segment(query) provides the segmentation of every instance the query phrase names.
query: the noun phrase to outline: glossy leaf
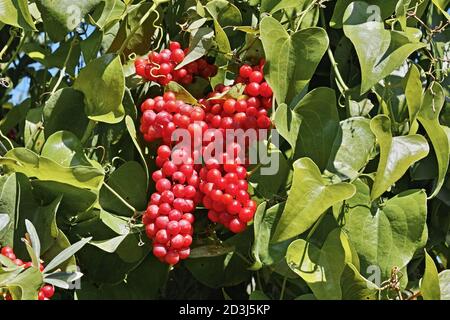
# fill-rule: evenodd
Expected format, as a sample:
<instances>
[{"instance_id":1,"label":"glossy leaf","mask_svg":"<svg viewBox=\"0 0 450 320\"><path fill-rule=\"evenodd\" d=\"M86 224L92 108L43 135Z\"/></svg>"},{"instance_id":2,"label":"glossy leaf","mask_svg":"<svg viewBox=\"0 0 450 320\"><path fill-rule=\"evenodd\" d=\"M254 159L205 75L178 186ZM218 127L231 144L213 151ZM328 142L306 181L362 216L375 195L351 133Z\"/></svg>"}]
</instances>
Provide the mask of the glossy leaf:
<instances>
[{"instance_id":1,"label":"glossy leaf","mask_svg":"<svg viewBox=\"0 0 450 320\"><path fill-rule=\"evenodd\" d=\"M422 296L424 300L441 300L440 293L440 285L438 272L434 262L430 256L425 250L425 271L423 277L421 281L420 289Z\"/></svg>"},{"instance_id":2,"label":"glossy leaf","mask_svg":"<svg viewBox=\"0 0 450 320\"><path fill-rule=\"evenodd\" d=\"M427 156L429 149L428 143L424 137L420 135L410 135L406 136L392 137L391 128L391 121L386 115L379 115L371 120L370 126L377 139L377 141L380 146L380 159L375 179L371 193L371 198L376 199L392 186L397 180L401 178L412 164Z\"/></svg>"},{"instance_id":3,"label":"glossy leaf","mask_svg":"<svg viewBox=\"0 0 450 320\"><path fill-rule=\"evenodd\" d=\"M370 19L370 9L367 3L360 1L355 1L350 4L346 10L344 16L344 34L351 40L355 47L359 60L362 71L361 95L369 90L380 80L388 75L394 70L399 67L408 56L415 51L426 45L417 41L412 42L404 32L385 30L384 25L381 21L375 21Z\"/></svg>"},{"instance_id":4,"label":"glossy leaf","mask_svg":"<svg viewBox=\"0 0 450 320\"><path fill-rule=\"evenodd\" d=\"M37 0L36 3L43 18L44 26L46 31L54 41L61 41L67 33L75 29L80 23L86 14L94 8L102 0L90 0L74 2L70 0Z\"/></svg>"},{"instance_id":5,"label":"glossy leaf","mask_svg":"<svg viewBox=\"0 0 450 320\"><path fill-rule=\"evenodd\" d=\"M284 105L279 106L275 114L275 122L277 129L280 133L291 145L294 151L294 159L301 157L309 157L318 165L321 170L325 169L331 155L334 142L339 131L339 119L337 111L335 92L331 89L322 87L313 90L306 95L292 110Z\"/></svg>"},{"instance_id":6,"label":"glossy leaf","mask_svg":"<svg viewBox=\"0 0 450 320\"><path fill-rule=\"evenodd\" d=\"M371 20L377 19L381 20L381 19L389 17L393 13L397 3L397 0L366 0L364 1L373 7L367 7L368 11L362 13L371 15ZM354 1L352 0L337 0L333 15L330 22L330 26L334 28L342 28L343 24L343 20L345 11L349 5Z\"/></svg>"},{"instance_id":7,"label":"glossy leaf","mask_svg":"<svg viewBox=\"0 0 450 320\"><path fill-rule=\"evenodd\" d=\"M0 22L9 25L16 27L22 28L26 30L35 31L37 30L35 26L31 15L28 8L28 0L0 0Z\"/></svg>"},{"instance_id":8,"label":"glossy leaf","mask_svg":"<svg viewBox=\"0 0 450 320\"><path fill-rule=\"evenodd\" d=\"M119 57L113 54L107 54L90 62L80 73L74 84L74 89L78 90L84 93L85 101L85 113L91 120L109 123L115 123L119 122L124 118L125 114L124 108L122 104L122 100L124 95L125 85L124 75L122 65Z\"/></svg>"},{"instance_id":9,"label":"glossy leaf","mask_svg":"<svg viewBox=\"0 0 450 320\"><path fill-rule=\"evenodd\" d=\"M426 193L422 190L411 190L403 192L379 205L372 203L370 198L369 187L360 180L356 180L354 184L358 190L355 196L346 201L347 210L344 219L345 223L343 227L347 233L360 258L362 275L370 275L370 266L379 266L382 279L390 278L390 273L393 266L403 269L413 257L414 253L425 245L422 238L426 225L427 208L426 203Z\"/></svg>"},{"instance_id":10,"label":"glossy leaf","mask_svg":"<svg viewBox=\"0 0 450 320\"><path fill-rule=\"evenodd\" d=\"M206 9L213 18L218 21L221 26L241 25L242 21L241 11L232 3L228 1L224 0L212 0L207 3L205 7Z\"/></svg>"},{"instance_id":11,"label":"glossy leaf","mask_svg":"<svg viewBox=\"0 0 450 320\"><path fill-rule=\"evenodd\" d=\"M43 110L44 122L44 132L46 137L48 137L54 133L63 130L70 131L80 139L82 138L87 126L89 120L85 114L84 109L84 97L81 92L70 88L65 88L57 91L46 102ZM67 121L70 117L71 121Z\"/></svg>"},{"instance_id":12,"label":"glossy leaf","mask_svg":"<svg viewBox=\"0 0 450 320\"><path fill-rule=\"evenodd\" d=\"M425 129L432 143L437 160L438 166L438 178L432 194L430 197L435 197L442 187L445 179L450 159L450 146L446 131L439 121L439 116L444 105L445 101L445 96L441 86L436 82L431 89L430 87L425 93L422 105L417 118L420 123Z\"/></svg>"},{"instance_id":13,"label":"glossy leaf","mask_svg":"<svg viewBox=\"0 0 450 320\"><path fill-rule=\"evenodd\" d=\"M440 293L440 298L443 300L450 300L450 270L445 270L441 272L440 272L438 276L439 276Z\"/></svg>"},{"instance_id":14,"label":"glossy leaf","mask_svg":"<svg viewBox=\"0 0 450 320\"><path fill-rule=\"evenodd\" d=\"M55 181L72 185L77 187L93 189L98 189L103 180L104 174L103 170L96 168L86 166L64 167L53 161L45 157L42 157L27 149L23 148L17 148L8 152L4 158L0 158L0 164L4 165L8 170L22 173L30 177L34 177L46 181Z\"/></svg>"},{"instance_id":15,"label":"glossy leaf","mask_svg":"<svg viewBox=\"0 0 450 320\"><path fill-rule=\"evenodd\" d=\"M307 158L298 159L294 164L294 178L285 209L279 221L272 239L273 242L280 242L301 234L310 228L328 208L339 202L352 197L355 192L354 186L348 183L327 184L322 177L318 167L314 163L311 159Z\"/></svg>"},{"instance_id":16,"label":"glossy leaf","mask_svg":"<svg viewBox=\"0 0 450 320\"><path fill-rule=\"evenodd\" d=\"M349 118L341 122L339 132L334 141L333 148L327 169L331 172L336 173L345 178L355 179L359 175L359 171L364 168L372 157L375 147L375 137L370 129L370 120L362 117L356 117L352 118Z\"/></svg>"},{"instance_id":17,"label":"glossy leaf","mask_svg":"<svg viewBox=\"0 0 450 320\"><path fill-rule=\"evenodd\" d=\"M272 88L278 104L285 103L290 104L308 84L327 48L329 41L326 32L320 28L310 28L301 30L289 35L282 25L278 21L271 17L266 17L261 20L260 27L261 39L263 44L266 56L265 75L268 82ZM285 53L280 56L280 52Z\"/></svg>"}]
</instances>

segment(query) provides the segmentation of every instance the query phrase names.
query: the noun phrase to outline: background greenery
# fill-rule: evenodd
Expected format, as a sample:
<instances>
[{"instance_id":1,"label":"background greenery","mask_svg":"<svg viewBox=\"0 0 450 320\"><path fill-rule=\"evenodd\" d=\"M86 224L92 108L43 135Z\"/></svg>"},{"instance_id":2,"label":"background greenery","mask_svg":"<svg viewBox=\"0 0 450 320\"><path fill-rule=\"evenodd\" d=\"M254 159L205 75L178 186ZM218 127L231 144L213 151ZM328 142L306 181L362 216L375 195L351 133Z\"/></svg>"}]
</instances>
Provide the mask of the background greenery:
<instances>
[{"instance_id":1,"label":"background greenery","mask_svg":"<svg viewBox=\"0 0 450 320\"><path fill-rule=\"evenodd\" d=\"M279 0L204 0L156 1L110 0L57 1L47 0L0 0L0 245L13 245L17 256L25 258L28 250L20 240L25 233L25 218L33 222L41 242L41 258L47 262L82 237L93 239L62 267L68 270L77 263L83 275L80 290L57 291L56 298L66 299L450 299L449 270L450 183L447 176L450 151L449 61L450 57L448 0ZM250 179L253 197L260 203L253 224L243 234L233 235L208 223L203 209L197 210L196 233L191 258L170 270L154 258L138 218L154 188L148 173L152 171L155 146L145 144L138 133L140 102L163 91L156 84L144 83L134 75L133 58L166 47L170 38L192 49L185 62L206 55L220 67L218 75L208 81L199 78L186 89L198 99L217 83L228 83L243 62L254 63L266 57L265 75L276 97L272 119L282 137L279 149L271 145L268 151L279 158L280 170L276 176L263 176L257 169ZM42 277L34 273L14 275L2 259L0 287L11 289L19 283L29 294L21 298L35 298Z\"/></svg>"}]
</instances>

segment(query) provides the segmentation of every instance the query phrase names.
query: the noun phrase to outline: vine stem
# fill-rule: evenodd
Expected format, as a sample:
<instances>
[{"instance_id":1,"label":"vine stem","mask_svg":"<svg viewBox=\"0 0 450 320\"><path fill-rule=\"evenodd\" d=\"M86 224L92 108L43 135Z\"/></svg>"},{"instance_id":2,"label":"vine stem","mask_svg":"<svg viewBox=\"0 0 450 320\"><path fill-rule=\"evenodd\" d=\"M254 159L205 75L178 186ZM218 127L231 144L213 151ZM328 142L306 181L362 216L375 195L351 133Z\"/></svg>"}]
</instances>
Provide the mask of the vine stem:
<instances>
[{"instance_id":1,"label":"vine stem","mask_svg":"<svg viewBox=\"0 0 450 320\"><path fill-rule=\"evenodd\" d=\"M81 143L84 145L87 141L91 135L97 123L96 121L90 120L89 121L86 130L81 140Z\"/></svg>"},{"instance_id":2,"label":"vine stem","mask_svg":"<svg viewBox=\"0 0 450 320\"><path fill-rule=\"evenodd\" d=\"M343 79L343 78L338 68L338 64L336 61L330 46L328 46L327 53L329 57L330 61L338 83L341 87L343 91L342 94L345 96L348 91L350 90ZM324 28L326 28L326 24L325 17L323 11L324 10L320 10L320 16L321 22Z\"/></svg>"},{"instance_id":3,"label":"vine stem","mask_svg":"<svg viewBox=\"0 0 450 320\"><path fill-rule=\"evenodd\" d=\"M21 34L20 39L19 45L18 46L12 57L10 59L6 64L2 71L0 71L0 74L6 71L14 60L15 60L21 50L25 40L25 34Z\"/></svg>"},{"instance_id":4,"label":"vine stem","mask_svg":"<svg viewBox=\"0 0 450 320\"><path fill-rule=\"evenodd\" d=\"M103 186L104 186L120 200L127 208L133 211L133 215L135 215L137 212L137 210L124 199L112 188L105 182L104 181Z\"/></svg>"},{"instance_id":5,"label":"vine stem","mask_svg":"<svg viewBox=\"0 0 450 320\"><path fill-rule=\"evenodd\" d=\"M287 280L287 276L285 276L283 280L281 291L280 295L279 300L283 300L284 298L285 291L286 287Z\"/></svg>"},{"instance_id":6,"label":"vine stem","mask_svg":"<svg viewBox=\"0 0 450 320\"><path fill-rule=\"evenodd\" d=\"M131 39L138 30L146 21L150 16L152 12L154 12L158 5L158 2L154 2L152 6L150 8L142 17L137 25L132 29L130 33L124 41L121 46L117 53L119 55L121 55L125 49Z\"/></svg>"},{"instance_id":7,"label":"vine stem","mask_svg":"<svg viewBox=\"0 0 450 320\"><path fill-rule=\"evenodd\" d=\"M75 35L72 40L70 46L69 50L64 62L63 67L60 72L59 75L58 79L53 89L52 90L50 95L52 95L56 92L62 81L66 73L67 65L69 60L72 53L73 48L77 42L77 36Z\"/></svg>"},{"instance_id":8,"label":"vine stem","mask_svg":"<svg viewBox=\"0 0 450 320\"><path fill-rule=\"evenodd\" d=\"M12 29L10 33L10 37L7 42L5 46L4 46L0 52L0 60L2 60L3 56L9 48L12 43L16 37L17 35L15 29Z\"/></svg>"}]
</instances>

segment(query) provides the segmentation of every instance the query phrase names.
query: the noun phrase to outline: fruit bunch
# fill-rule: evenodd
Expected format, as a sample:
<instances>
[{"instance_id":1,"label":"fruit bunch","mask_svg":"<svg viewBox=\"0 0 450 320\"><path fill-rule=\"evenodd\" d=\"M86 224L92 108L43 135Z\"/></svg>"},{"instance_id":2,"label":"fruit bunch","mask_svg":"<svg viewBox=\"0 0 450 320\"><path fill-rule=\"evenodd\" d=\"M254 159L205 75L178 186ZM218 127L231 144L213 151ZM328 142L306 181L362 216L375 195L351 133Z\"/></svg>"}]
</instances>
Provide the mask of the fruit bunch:
<instances>
[{"instance_id":1,"label":"fruit bunch","mask_svg":"<svg viewBox=\"0 0 450 320\"><path fill-rule=\"evenodd\" d=\"M171 42L168 49L164 49L159 53L153 51L146 57L139 58L135 60L135 64L136 74L144 78L149 81L153 81L158 83L161 85L167 85L170 81L174 81L184 85L188 85L192 83L196 75L205 78L214 77L217 73L217 68L214 64L209 64L206 60L202 58L192 62L180 68L176 68L184 59L188 52L188 48L183 50L178 42Z\"/></svg>"},{"instance_id":2,"label":"fruit bunch","mask_svg":"<svg viewBox=\"0 0 450 320\"><path fill-rule=\"evenodd\" d=\"M9 259L15 264L26 269L32 266L32 262L25 262L17 258L12 248L8 246L3 246L0 251L1 255L2 255ZM38 295L38 300L50 300L53 296L55 292L54 286L50 285L45 285L40 288ZM3 300L12 300L12 296L8 293L3 295ZM40 270L41 272L45 269L42 263L40 263Z\"/></svg>"},{"instance_id":3,"label":"fruit bunch","mask_svg":"<svg viewBox=\"0 0 450 320\"><path fill-rule=\"evenodd\" d=\"M243 65L235 82L244 87L241 95L230 95L232 87L220 84L203 99L198 100L199 106L193 106L176 99L175 93L168 91L162 96L146 99L141 106L142 113L140 129L146 142L161 141L155 161L159 169L151 174L157 190L150 198L148 207L143 216L143 221L147 235L153 242L153 254L161 260L172 265L189 256L192 241L194 217L193 213L197 205L202 204L208 211L208 217L210 221L221 224L234 233L242 232L253 218L256 210L256 202L250 199L247 180L248 148L259 136L242 141L236 136L233 142L221 149L217 147L219 139L226 141L227 130L253 130L258 133L262 129L268 129L272 126L268 113L272 106L272 90L264 79L263 68L263 59L258 66ZM176 129L185 129L189 136L189 144L180 146L180 140L172 141L172 136ZM177 44L171 43L171 51L181 55L182 50ZM136 67L137 74L142 75L143 68ZM151 62L155 54L151 53L149 57ZM136 66L142 66L137 61ZM174 80L181 79L174 76Z\"/></svg>"}]
</instances>

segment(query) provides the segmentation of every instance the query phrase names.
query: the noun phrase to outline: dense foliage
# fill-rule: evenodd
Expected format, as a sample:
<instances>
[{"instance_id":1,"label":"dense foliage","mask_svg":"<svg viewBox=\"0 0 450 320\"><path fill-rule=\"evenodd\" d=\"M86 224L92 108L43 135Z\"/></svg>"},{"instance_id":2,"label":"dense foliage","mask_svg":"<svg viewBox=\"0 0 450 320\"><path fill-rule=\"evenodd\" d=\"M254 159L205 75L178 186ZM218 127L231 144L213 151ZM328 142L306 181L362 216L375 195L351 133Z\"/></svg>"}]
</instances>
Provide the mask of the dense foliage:
<instances>
[{"instance_id":1,"label":"dense foliage","mask_svg":"<svg viewBox=\"0 0 450 320\"><path fill-rule=\"evenodd\" d=\"M156 0L152 1L124 0L0 0L0 299L370 299L450 299L449 244L450 218L450 183L448 177L450 150L449 60L450 54L448 0ZM219 163L205 160L203 152L218 141L194 141L203 148L187 162L175 165L170 137L176 128L185 128L191 133L212 128L222 136L227 128L262 129L274 128L271 136L257 136L244 150L259 149L272 161ZM269 174L267 170L274 163L277 170ZM233 145L228 155L240 147Z\"/></svg>"}]
</instances>

